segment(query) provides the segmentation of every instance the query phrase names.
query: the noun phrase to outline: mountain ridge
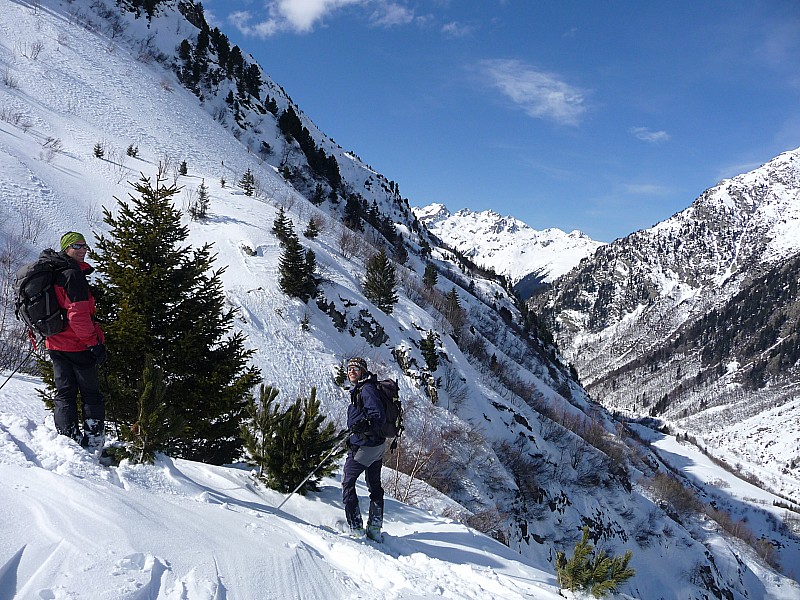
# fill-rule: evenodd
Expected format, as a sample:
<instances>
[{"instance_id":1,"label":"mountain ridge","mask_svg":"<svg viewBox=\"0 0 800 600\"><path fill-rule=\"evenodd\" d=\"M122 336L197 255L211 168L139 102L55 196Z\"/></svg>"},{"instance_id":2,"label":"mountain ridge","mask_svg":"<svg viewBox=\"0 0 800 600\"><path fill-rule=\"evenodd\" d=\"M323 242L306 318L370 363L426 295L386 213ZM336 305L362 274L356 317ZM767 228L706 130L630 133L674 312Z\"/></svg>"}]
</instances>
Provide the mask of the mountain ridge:
<instances>
[{"instance_id":1,"label":"mountain ridge","mask_svg":"<svg viewBox=\"0 0 800 600\"><path fill-rule=\"evenodd\" d=\"M537 231L525 223L511 216L502 216L491 210L476 212L466 208L451 213L444 204L435 203L427 206L411 208L415 215L433 234L445 241L455 249L482 266L491 268L497 273L507 277L512 285L520 284L524 279L533 276L540 283L549 283L564 274L604 244L593 240L578 230L567 233L555 227Z\"/></svg>"}]
</instances>

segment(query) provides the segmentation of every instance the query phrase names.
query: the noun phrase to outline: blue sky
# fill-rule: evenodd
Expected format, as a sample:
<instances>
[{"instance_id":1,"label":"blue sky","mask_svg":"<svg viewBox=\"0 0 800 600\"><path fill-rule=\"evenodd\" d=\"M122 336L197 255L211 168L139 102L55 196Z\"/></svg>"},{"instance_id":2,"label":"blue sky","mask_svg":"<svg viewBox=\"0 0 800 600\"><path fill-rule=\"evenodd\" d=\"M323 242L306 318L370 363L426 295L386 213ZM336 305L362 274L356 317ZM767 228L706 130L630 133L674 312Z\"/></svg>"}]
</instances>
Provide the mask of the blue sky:
<instances>
[{"instance_id":1,"label":"blue sky","mask_svg":"<svg viewBox=\"0 0 800 600\"><path fill-rule=\"evenodd\" d=\"M257 61L323 131L397 184L414 207L441 201L452 211L465 208L510 214L537 228L580 229L595 239L607 242L672 216L720 180L757 167L783 151L800 147L800 4L795 0L749 1L729 0L689 1L539 2L532 0L206 0L206 16Z\"/></svg>"}]
</instances>

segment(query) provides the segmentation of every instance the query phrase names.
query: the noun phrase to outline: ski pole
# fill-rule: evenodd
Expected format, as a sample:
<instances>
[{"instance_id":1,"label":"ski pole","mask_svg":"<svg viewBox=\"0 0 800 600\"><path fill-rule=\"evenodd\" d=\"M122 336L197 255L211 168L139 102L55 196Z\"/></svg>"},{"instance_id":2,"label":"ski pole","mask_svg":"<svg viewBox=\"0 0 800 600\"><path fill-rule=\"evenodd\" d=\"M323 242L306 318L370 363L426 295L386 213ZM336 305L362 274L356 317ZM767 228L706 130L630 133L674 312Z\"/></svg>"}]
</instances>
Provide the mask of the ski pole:
<instances>
[{"instance_id":1,"label":"ski pole","mask_svg":"<svg viewBox=\"0 0 800 600\"><path fill-rule=\"evenodd\" d=\"M297 486L293 491L289 493L286 497L276 509L276 510L280 510L285 503L303 486L342 444L350 433L349 431L345 431L343 437L332 448L322 460Z\"/></svg>"},{"instance_id":2,"label":"ski pole","mask_svg":"<svg viewBox=\"0 0 800 600\"><path fill-rule=\"evenodd\" d=\"M35 344L25 357L14 369L2 384L0 384L0 389L2 389L19 369L24 365L36 349Z\"/></svg>"}]
</instances>

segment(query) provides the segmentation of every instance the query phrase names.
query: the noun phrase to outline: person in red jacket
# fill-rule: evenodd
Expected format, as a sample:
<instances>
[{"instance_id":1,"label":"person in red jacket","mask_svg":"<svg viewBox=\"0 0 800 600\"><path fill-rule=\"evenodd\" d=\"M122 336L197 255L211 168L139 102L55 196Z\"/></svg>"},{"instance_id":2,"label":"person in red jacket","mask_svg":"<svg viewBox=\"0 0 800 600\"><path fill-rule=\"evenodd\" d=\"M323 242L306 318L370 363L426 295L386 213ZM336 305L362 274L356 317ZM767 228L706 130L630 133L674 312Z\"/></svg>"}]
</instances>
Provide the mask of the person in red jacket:
<instances>
[{"instance_id":1,"label":"person in red jacket","mask_svg":"<svg viewBox=\"0 0 800 600\"><path fill-rule=\"evenodd\" d=\"M89 249L82 234L70 231L63 235L60 241L61 252L69 259L70 266L57 274L55 282L55 291L60 307L65 311L68 323L64 330L46 338L46 345L53 364L53 372L56 391L54 402L54 421L58 433L72 438L85 447L101 448L104 441L104 398L100 390L98 368L107 358L103 332L94 318L95 302L86 277L95 270L84 260ZM82 429L78 421L77 398L80 391L82 406Z\"/></svg>"}]
</instances>

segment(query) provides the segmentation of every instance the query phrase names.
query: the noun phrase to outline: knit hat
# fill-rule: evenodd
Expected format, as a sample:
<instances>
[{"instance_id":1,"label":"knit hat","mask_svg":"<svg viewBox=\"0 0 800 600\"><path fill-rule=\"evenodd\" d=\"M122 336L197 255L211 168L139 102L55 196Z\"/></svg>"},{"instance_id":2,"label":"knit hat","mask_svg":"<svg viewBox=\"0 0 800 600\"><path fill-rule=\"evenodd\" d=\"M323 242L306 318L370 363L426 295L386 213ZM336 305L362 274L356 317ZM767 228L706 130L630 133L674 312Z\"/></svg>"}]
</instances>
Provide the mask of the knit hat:
<instances>
[{"instance_id":1,"label":"knit hat","mask_svg":"<svg viewBox=\"0 0 800 600\"><path fill-rule=\"evenodd\" d=\"M60 244L61 250L65 251L71 244L83 241L85 241L84 236L80 233L72 231L66 233L61 237Z\"/></svg>"},{"instance_id":2,"label":"knit hat","mask_svg":"<svg viewBox=\"0 0 800 600\"><path fill-rule=\"evenodd\" d=\"M368 372L367 363L363 358L359 357L353 357L348 360L347 367L348 371L352 367L356 367L364 374Z\"/></svg>"}]
</instances>

